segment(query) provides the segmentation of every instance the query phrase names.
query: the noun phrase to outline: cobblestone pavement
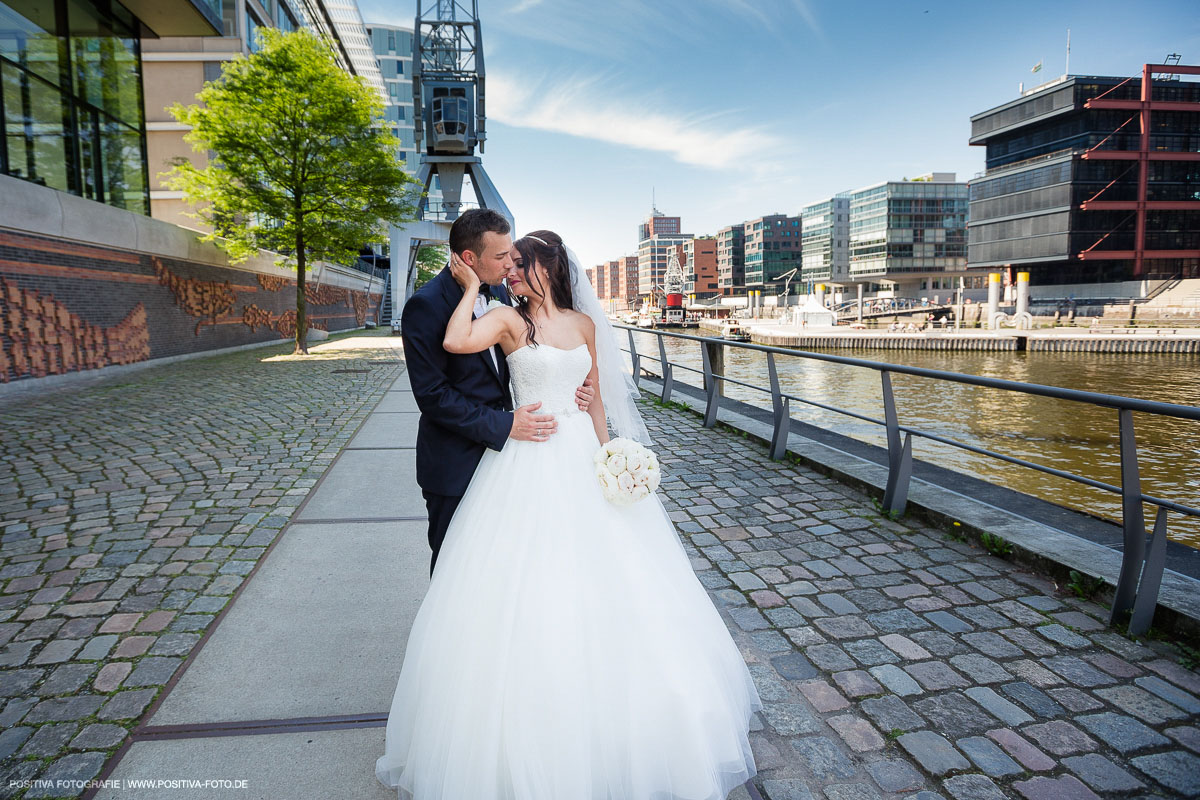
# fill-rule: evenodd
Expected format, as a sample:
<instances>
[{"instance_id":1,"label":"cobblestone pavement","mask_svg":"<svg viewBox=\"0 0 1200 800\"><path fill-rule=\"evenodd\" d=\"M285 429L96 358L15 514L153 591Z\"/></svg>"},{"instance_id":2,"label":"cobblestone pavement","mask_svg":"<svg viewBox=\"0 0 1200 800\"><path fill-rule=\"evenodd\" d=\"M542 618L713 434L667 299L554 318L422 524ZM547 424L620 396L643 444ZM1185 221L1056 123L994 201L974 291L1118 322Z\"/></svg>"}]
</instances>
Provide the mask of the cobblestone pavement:
<instances>
[{"instance_id":1,"label":"cobblestone pavement","mask_svg":"<svg viewBox=\"0 0 1200 800\"><path fill-rule=\"evenodd\" d=\"M395 340L378 331L335 336L305 357L292 357L289 344L179 362L32 396L0 398L0 742L0 797L74 796L79 792L19 788L21 780L88 780L96 775L219 613L314 484L402 369Z\"/></svg>"},{"instance_id":2,"label":"cobblestone pavement","mask_svg":"<svg viewBox=\"0 0 1200 800\"><path fill-rule=\"evenodd\" d=\"M768 460L763 446L728 432L705 430L691 413L645 403L647 418L665 474L661 492L702 581L726 610L765 705L752 737L763 795L771 800L870 800L878 798L1071 800L1098 797L1200 797L1200 675L1181 666L1179 652L1163 642L1137 643L1106 627L1102 607L1058 593L1050 582L916 521L883 519L867 496L809 469Z\"/></svg>"}]
</instances>

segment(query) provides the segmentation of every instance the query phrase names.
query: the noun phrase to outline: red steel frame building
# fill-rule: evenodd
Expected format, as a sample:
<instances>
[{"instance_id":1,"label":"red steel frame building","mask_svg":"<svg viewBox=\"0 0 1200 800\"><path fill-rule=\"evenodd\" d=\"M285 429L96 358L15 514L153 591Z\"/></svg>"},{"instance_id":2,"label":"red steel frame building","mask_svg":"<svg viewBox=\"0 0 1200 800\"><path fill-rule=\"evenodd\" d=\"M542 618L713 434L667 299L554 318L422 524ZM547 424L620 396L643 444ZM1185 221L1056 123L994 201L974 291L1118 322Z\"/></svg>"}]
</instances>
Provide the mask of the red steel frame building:
<instances>
[{"instance_id":1,"label":"red steel frame building","mask_svg":"<svg viewBox=\"0 0 1200 800\"><path fill-rule=\"evenodd\" d=\"M1154 111L1168 111L1200 113L1200 102L1183 102L1152 99L1153 83L1151 76L1155 74L1179 74L1200 75L1200 66L1155 64L1144 64L1142 71L1140 100L1108 99L1103 97L1117 86L1084 103L1087 109L1137 110L1140 121L1140 148L1136 151L1105 150L1096 145L1080 156L1086 160L1138 160L1138 187L1136 200L1088 200L1079 205L1082 210L1136 211L1135 250L1089 250L1079 253L1080 260L1131 259L1135 261L1134 276L1145 275L1145 259L1200 258L1200 249L1145 250L1146 214L1147 210L1176 211L1200 211L1200 200L1181 200L1153 201L1147 199L1150 161L1200 161L1200 152L1159 151L1150 149L1151 116Z\"/></svg>"}]
</instances>

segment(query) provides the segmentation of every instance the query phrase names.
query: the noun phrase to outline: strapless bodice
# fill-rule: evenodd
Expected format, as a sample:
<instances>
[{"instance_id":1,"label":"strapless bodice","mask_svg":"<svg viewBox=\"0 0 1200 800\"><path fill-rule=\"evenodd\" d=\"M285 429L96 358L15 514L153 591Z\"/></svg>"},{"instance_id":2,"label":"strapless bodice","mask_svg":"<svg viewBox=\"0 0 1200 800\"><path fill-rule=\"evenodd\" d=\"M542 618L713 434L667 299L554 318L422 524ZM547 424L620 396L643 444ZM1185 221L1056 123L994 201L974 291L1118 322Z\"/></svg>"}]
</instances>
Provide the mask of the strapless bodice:
<instances>
[{"instance_id":1,"label":"strapless bodice","mask_svg":"<svg viewBox=\"0 0 1200 800\"><path fill-rule=\"evenodd\" d=\"M543 344L522 347L509 354L506 358L509 370L515 408L541 401L542 405L538 412L562 415L579 411L575 398L575 391L583 383L591 369L592 361L586 343L569 350Z\"/></svg>"}]
</instances>

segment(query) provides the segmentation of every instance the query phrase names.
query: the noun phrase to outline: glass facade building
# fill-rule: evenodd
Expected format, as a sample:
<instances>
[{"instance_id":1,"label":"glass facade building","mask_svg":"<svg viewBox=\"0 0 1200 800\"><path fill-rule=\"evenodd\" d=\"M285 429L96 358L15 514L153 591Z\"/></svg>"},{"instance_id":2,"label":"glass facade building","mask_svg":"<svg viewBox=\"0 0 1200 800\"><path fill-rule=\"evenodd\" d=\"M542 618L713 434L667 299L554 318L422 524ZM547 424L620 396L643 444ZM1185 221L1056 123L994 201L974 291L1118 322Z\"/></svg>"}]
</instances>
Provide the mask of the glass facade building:
<instances>
[{"instance_id":1,"label":"glass facade building","mask_svg":"<svg viewBox=\"0 0 1200 800\"><path fill-rule=\"evenodd\" d=\"M1074 284L1179 277L1200 277L1200 82L1150 78L1144 105L1141 79L1066 75L1005 104L973 116L970 144L986 147L986 172L970 182L969 260L971 267L991 270L1010 267L1028 271L1034 285ZM1141 169L1145 170L1144 192L1139 183ZM1141 130L1144 123L1147 133L1144 151Z\"/></svg>"},{"instance_id":2,"label":"glass facade building","mask_svg":"<svg viewBox=\"0 0 1200 800\"><path fill-rule=\"evenodd\" d=\"M368 23L366 29L379 64L387 94L387 105L385 111L385 122L401 142L399 157L408 171L415 172L418 164L413 127L412 59L413 53L413 29Z\"/></svg>"},{"instance_id":3,"label":"glass facade building","mask_svg":"<svg viewBox=\"0 0 1200 800\"><path fill-rule=\"evenodd\" d=\"M848 247L850 206L848 194L840 194L824 201L806 206L801 210L802 236L801 280L805 285L811 285L819 282L842 283L849 279L849 251Z\"/></svg>"},{"instance_id":4,"label":"glass facade building","mask_svg":"<svg viewBox=\"0 0 1200 800\"><path fill-rule=\"evenodd\" d=\"M0 173L142 214L149 212L149 186L142 99L142 67L139 34L141 21L119 4L76 0L66 3L0 1L0 124L5 132L0 147Z\"/></svg>"},{"instance_id":5,"label":"glass facade building","mask_svg":"<svg viewBox=\"0 0 1200 800\"><path fill-rule=\"evenodd\" d=\"M744 223L745 284L746 288L759 289L768 294L782 293L784 282L777 282L780 276L801 266L802 240L801 217L776 214L755 219ZM793 281L793 291L799 282Z\"/></svg>"},{"instance_id":6,"label":"glass facade building","mask_svg":"<svg viewBox=\"0 0 1200 800\"><path fill-rule=\"evenodd\" d=\"M956 182L954 173L933 173L911 180L886 182L849 193L849 280L858 283L886 281L914 291L919 288L918 281L963 275L966 267L968 194L967 184Z\"/></svg>"}]
</instances>

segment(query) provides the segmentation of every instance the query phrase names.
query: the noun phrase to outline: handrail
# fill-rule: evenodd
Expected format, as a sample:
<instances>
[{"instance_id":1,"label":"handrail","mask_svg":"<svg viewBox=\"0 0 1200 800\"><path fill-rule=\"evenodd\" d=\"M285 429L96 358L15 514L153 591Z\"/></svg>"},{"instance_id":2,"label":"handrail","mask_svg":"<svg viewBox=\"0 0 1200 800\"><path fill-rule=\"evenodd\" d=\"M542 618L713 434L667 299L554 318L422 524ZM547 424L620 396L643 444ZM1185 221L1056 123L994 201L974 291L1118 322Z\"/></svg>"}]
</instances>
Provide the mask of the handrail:
<instances>
[{"instance_id":1,"label":"handrail","mask_svg":"<svg viewBox=\"0 0 1200 800\"><path fill-rule=\"evenodd\" d=\"M700 343L716 342L726 346L804 358L897 373L1044 396L1115 408L1176 417L1200 421L1200 407L1181 405L1065 388L923 368L837 355L811 352L753 343L736 342L646 328L637 328L618 323L613 326L637 332L693 341Z\"/></svg>"},{"instance_id":2,"label":"handrail","mask_svg":"<svg viewBox=\"0 0 1200 800\"><path fill-rule=\"evenodd\" d=\"M706 399L704 426L711 427L716 424L724 382L771 394L774 428L768 450L773 460L784 456L791 421L789 403L795 401L885 427L887 435L888 477L882 504L887 511L899 513L905 508L912 469L912 437L916 436L1087 485L1122 496L1124 544L1122 563L1109 622L1115 624L1129 616L1129 630L1136 635L1147 631L1152 620L1165 563L1167 511L1200 517L1200 508L1145 494L1141 492L1132 411L1200 422L1200 407L1176 404L869 360L629 326L617 323L615 327L627 330L632 363L635 383L640 379L642 357L660 363L663 373L661 399L669 401L673 388L672 370L676 367L703 374ZM899 423L890 381L893 373L1090 404L1118 410L1122 478L1120 486L1000 453ZM884 420L782 392L775 364L776 355L808 359L879 371L883 390ZM760 386L723 375L724 350L728 347L765 353L771 386ZM666 337L700 343L703 370L669 361L664 344ZM633 333L657 336L659 358L638 353ZM1143 503L1157 508L1154 527L1147 544Z\"/></svg>"}]
</instances>

